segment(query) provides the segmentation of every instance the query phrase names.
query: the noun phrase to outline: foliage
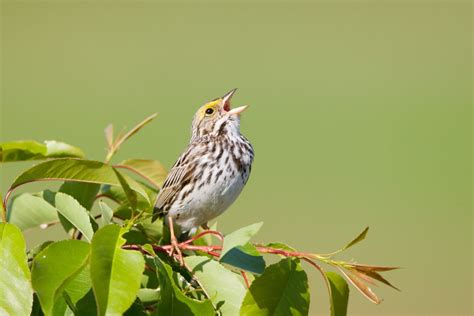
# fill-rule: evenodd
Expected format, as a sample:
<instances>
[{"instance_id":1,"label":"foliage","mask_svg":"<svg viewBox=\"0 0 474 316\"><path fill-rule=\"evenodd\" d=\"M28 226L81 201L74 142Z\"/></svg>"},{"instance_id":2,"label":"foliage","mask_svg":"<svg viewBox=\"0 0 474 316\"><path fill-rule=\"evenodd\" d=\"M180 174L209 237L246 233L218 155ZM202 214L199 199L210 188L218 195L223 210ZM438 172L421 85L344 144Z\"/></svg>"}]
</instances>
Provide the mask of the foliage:
<instances>
[{"instance_id":1,"label":"foliage","mask_svg":"<svg viewBox=\"0 0 474 316\"><path fill-rule=\"evenodd\" d=\"M158 161L139 159L128 159L117 164L110 163L122 144L157 116L151 115L128 132L114 137L112 124L105 131L108 151L104 162L87 160L80 149L64 143L53 141L44 142L20 141L0 144L0 161L5 162L32 160L44 160L21 173L14 181L7 192L1 206L2 220L0 224L0 265L3 271L0 275L0 314L31 315L105 315L111 314L142 315L307 315L309 310L310 291L304 265L318 269L327 286L332 316L346 315L349 296L348 281L373 303L380 303L379 299L369 287L377 281L396 288L380 274L396 267L376 266L336 260L335 256L363 240L367 236L368 228L345 246L331 254L318 254L298 251L283 243L254 244L251 240L261 227L262 223L247 226L224 236L214 229L201 231L179 245L185 254L183 267L178 263L177 256L169 242L169 233L161 221L152 221L153 202L166 176L166 170ZM68 240L50 241L38 245L27 252L22 231L36 227L47 228L59 223L69 235ZM40 181L63 181L57 192L46 189L42 192L13 194L18 187ZM265 257L269 255L277 255L281 257L276 263L266 266ZM325 272L321 264L333 267L336 272ZM214 244L211 235L220 242Z\"/></svg>"}]
</instances>

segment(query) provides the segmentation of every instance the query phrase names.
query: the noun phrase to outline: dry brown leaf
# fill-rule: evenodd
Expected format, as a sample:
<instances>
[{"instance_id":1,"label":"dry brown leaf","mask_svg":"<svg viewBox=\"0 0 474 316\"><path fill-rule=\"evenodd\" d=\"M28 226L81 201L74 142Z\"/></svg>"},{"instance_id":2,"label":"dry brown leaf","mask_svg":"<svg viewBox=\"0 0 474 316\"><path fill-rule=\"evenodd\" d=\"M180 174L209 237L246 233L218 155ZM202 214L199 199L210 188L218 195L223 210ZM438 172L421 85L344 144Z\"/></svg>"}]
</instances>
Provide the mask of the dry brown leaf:
<instances>
[{"instance_id":1,"label":"dry brown leaf","mask_svg":"<svg viewBox=\"0 0 474 316\"><path fill-rule=\"evenodd\" d=\"M366 285L360 278L353 274L348 273L341 268L339 266L338 268L343 275L349 280L351 284L355 287L368 299L372 302L378 305L381 301L368 285Z\"/></svg>"}]
</instances>

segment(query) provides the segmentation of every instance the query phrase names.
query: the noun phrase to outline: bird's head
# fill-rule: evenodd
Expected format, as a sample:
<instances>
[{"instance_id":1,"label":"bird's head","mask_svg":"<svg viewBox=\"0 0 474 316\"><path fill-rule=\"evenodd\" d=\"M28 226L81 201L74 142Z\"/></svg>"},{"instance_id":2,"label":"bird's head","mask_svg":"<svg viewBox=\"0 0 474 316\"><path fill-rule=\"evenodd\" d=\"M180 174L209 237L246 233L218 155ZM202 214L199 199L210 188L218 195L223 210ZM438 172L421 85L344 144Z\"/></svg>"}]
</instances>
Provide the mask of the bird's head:
<instances>
[{"instance_id":1,"label":"bird's head","mask_svg":"<svg viewBox=\"0 0 474 316\"><path fill-rule=\"evenodd\" d=\"M223 133L240 133L240 114L249 106L243 106L232 109L230 103L232 97L237 89L233 89L222 97L213 100L201 106L194 116L192 127L192 140L207 135L212 135L217 136Z\"/></svg>"}]
</instances>

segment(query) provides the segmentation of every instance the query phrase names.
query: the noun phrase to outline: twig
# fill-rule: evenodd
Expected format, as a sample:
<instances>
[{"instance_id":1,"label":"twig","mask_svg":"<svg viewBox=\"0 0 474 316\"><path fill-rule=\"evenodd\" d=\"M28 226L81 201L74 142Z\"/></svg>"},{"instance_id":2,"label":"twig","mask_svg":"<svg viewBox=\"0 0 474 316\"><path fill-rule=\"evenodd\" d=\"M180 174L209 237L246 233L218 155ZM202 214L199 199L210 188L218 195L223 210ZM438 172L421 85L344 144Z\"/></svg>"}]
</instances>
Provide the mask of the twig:
<instances>
[{"instance_id":1,"label":"twig","mask_svg":"<svg viewBox=\"0 0 474 316\"><path fill-rule=\"evenodd\" d=\"M209 234L216 236L221 242L222 243L224 242L224 238L222 234L220 232L213 230L206 230L204 231L184 242L181 244L189 244L202 237Z\"/></svg>"}]
</instances>

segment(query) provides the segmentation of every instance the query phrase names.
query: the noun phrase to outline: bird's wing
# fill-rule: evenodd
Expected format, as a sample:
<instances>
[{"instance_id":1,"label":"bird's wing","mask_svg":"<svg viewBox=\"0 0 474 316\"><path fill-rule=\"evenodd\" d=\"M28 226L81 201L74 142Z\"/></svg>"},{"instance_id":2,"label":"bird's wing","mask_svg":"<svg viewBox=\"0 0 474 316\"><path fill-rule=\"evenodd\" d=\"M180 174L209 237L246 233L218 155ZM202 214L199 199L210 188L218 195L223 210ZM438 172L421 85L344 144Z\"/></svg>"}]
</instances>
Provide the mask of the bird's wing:
<instances>
[{"instance_id":1,"label":"bird's wing","mask_svg":"<svg viewBox=\"0 0 474 316\"><path fill-rule=\"evenodd\" d=\"M154 208L154 218L162 214L168 212L165 209L166 205L173 200L173 197L181 190L183 186L187 181L193 174L193 169L189 162L187 159L189 152L193 148L189 147L180 157L176 162L170 171L157 197Z\"/></svg>"}]
</instances>

